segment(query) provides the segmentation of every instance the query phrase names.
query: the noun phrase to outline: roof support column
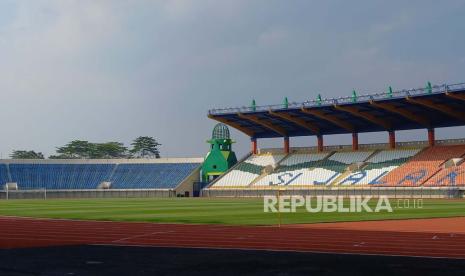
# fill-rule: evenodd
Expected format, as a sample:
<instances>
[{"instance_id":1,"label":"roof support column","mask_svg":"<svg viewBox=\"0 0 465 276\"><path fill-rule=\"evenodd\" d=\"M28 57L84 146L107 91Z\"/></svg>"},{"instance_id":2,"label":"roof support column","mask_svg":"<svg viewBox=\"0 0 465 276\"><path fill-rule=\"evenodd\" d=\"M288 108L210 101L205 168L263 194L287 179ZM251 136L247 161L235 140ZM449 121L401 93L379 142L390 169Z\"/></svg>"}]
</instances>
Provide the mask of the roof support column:
<instances>
[{"instance_id":1,"label":"roof support column","mask_svg":"<svg viewBox=\"0 0 465 276\"><path fill-rule=\"evenodd\" d=\"M395 131L391 131L387 132L389 133L389 148L391 149L395 149L396 147L396 138Z\"/></svg>"},{"instance_id":2,"label":"roof support column","mask_svg":"<svg viewBox=\"0 0 465 276\"><path fill-rule=\"evenodd\" d=\"M252 154L256 154L258 153L257 148L257 139L253 137L251 137L251 148Z\"/></svg>"},{"instance_id":3,"label":"roof support column","mask_svg":"<svg viewBox=\"0 0 465 276\"><path fill-rule=\"evenodd\" d=\"M430 128L429 130L428 128L428 143L430 147L436 146L435 145L435 130L434 128Z\"/></svg>"},{"instance_id":4,"label":"roof support column","mask_svg":"<svg viewBox=\"0 0 465 276\"><path fill-rule=\"evenodd\" d=\"M318 148L318 152L323 152L324 148L324 143L323 136L321 135L317 135L317 142Z\"/></svg>"},{"instance_id":5,"label":"roof support column","mask_svg":"<svg viewBox=\"0 0 465 276\"><path fill-rule=\"evenodd\" d=\"M284 152L285 154L289 154L290 150L290 148L289 137L284 137Z\"/></svg>"},{"instance_id":6,"label":"roof support column","mask_svg":"<svg viewBox=\"0 0 465 276\"><path fill-rule=\"evenodd\" d=\"M353 132L352 135L352 147L353 151L357 151L359 149L358 134L359 133Z\"/></svg>"}]
</instances>

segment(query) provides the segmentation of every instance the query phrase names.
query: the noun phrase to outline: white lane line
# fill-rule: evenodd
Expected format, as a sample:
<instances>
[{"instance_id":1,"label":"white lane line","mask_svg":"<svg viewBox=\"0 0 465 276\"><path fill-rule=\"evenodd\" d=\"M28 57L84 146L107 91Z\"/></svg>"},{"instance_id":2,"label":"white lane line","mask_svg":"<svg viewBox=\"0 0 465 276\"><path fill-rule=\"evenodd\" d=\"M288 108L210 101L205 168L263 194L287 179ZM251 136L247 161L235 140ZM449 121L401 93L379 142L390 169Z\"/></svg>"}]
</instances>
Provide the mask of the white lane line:
<instances>
[{"instance_id":1,"label":"white lane line","mask_svg":"<svg viewBox=\"0 0 465 276\"><path fill-rule=\"evenodd\" d=\"M116 243L133 239L146 237L159 234L163 234L172 233L176 231L158 231L156 232L149 233L137 235L127 237L112 241L112 243Z\"/></svg>"}]
</instances>

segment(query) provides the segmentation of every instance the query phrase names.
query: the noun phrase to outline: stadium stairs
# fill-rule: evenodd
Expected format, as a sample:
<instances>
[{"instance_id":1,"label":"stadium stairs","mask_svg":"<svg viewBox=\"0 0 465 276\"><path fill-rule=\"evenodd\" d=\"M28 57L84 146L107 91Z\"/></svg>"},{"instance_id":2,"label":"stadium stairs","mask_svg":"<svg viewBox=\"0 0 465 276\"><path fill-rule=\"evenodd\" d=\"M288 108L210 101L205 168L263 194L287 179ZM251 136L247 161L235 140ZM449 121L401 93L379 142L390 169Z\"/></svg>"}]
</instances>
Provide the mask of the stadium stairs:
<instances>
[{"instance_id":1,"label":"stadium stairs","mask_svg":"<svg viewBox=\"0 0 465 276\"><path fill-rule=\"evenodd\" d=\"M391 150L380 150L376 152L369 158L363 162L363 167L356 169L345 178L338 183L340 185L374 185L383 184L378 180L385 175L408 161L412 157L419 153L422 149L395 149Z\"/></svg>"},{"instance_id":2,"label":"stadium stairs","mask_svg":"<svg viewBox=\"0 0 465 276\"><path fill-rule=\"evenodd\" d=\"M286 155L282 153L275 154L273 153L264 153L266 154L251 155L243 161L239 163L230 170L222 177L213 183L212 187L245 187L249 186L252 182L258 178L263 174L265 169L270 170L270 167L276 167L277 165Z\"/></svg>"},{"instance_id":3,"label":"stadium stairs","mask_svg":"<svg viewBox=\"0 0 465 276\"><path fill-rule=\"evenodd\" d=\"M454 158L443 164L441 171L437 173L422 185L428 187L441 186L465 186L465 164L463 156L460 158Z\"/></svg>"},{"instance_id":4,"label":"stadium stairs","mask_svg":"<svg viewBox=\"0 0 465 276\"><path fill-rule=\"evenodd\" d=\"M254 185L258 182L263 179L269 175L273 173L275 173L276 169L282 166L283 162L286 162L287 158L288 158L293 155L291 154L286 154L281 160L276 163L276 165L270 165L266 167L262 170L262 174L254 180L248 185L250 187ZM273 153L268 153L271 154Z\"/></svg>"}]
</instances>

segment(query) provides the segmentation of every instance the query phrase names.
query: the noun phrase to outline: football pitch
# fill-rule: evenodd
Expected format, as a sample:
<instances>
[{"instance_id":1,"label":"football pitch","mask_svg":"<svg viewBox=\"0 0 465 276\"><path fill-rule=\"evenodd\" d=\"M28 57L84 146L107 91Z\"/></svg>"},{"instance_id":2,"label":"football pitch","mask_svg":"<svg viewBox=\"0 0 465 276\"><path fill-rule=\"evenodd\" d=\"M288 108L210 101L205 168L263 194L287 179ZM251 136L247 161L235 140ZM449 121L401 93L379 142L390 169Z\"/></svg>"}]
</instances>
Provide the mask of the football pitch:
<instances>
[{"instance_id":1,"label":"football pitch","mask_svg":"<svg viewBox=\"0 0 465 276\"><path fill-rule=\"evenodd\" d=\"M465 200L422 199L422 202L412 199L400 200L394 199L390 200L393 212L356 212L350 213L326 212L310 213L303 208L298 208L296 213L265 213L263 199L177 198L151 198L131 199L90 199L40 200L18 200L0 201L0 216L8 216L65 219L117 221L172 223L217 224L236 225L277 225L279 220L283 224L290 224L328 222L402 219L451 217L465 216ZM375 208L376 202L370 202L370 207Z\"/></svg>"}]
</instances>

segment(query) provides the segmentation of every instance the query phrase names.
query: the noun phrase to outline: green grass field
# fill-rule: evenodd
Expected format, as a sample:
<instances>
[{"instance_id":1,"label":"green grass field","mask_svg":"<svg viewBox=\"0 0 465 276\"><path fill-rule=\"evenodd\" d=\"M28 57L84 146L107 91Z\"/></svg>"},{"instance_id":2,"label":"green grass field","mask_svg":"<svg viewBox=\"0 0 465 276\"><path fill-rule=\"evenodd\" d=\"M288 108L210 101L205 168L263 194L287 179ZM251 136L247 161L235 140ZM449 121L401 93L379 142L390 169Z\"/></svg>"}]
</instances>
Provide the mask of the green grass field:
<instances>
[{"instance_id":1,"label":"green grass field","mask_svg":"<svg viewBox=\"0 0 465 276\"><path fill-rule=\"evenodd\" d=\"M91 220L124 221L161 222L168 223L197 223L247 225L272 225L278 223L278 215L274 213L263 213L263 201L259 199L213 199L191 198L174 198L168 199L152 198L150 199L84 199L76 200L72 199L60 200L20 200L0 201L0 215L46 218L57 218ZM377 213L309 213L302 209L295 213L281 213L282 224L346 221L378 220L395 219L428 218L465 216L465 200L430 200L424 199L422 208L400 208L396 200L391 200L392 213L385 212ZM410 207L413 205L413 199L410 199ZM404 202L400 202L400 206L404 206Z\"/></svg>"}]
</instances>

